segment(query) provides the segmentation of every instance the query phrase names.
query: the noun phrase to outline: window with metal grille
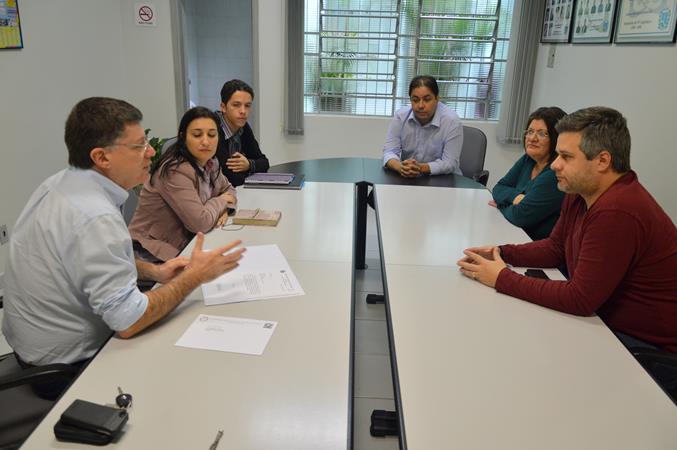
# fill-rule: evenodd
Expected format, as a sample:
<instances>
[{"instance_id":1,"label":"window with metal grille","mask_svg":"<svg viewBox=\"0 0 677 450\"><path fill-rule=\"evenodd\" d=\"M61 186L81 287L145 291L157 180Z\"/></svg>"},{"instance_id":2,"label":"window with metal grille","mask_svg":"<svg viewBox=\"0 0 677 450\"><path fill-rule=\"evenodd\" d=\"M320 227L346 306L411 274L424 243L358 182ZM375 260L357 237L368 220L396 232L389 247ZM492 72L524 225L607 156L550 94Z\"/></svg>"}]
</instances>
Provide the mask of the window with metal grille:
<instances>
[{"instance_id":1,"label":"window with metal grille","mask_svg":"<svg viewBox=\"0 0 677 450\"><path fill-rule=\"evenodd\" d=\"M305 0L304 55L304 112L311 113L390 116L400 107L408 103L408 84L414 76L422 74L435 76L440 88L440 100L454 109L462 119L498 120L508 48L512 13L514 0Z\"/></svg>"}]
</instances>

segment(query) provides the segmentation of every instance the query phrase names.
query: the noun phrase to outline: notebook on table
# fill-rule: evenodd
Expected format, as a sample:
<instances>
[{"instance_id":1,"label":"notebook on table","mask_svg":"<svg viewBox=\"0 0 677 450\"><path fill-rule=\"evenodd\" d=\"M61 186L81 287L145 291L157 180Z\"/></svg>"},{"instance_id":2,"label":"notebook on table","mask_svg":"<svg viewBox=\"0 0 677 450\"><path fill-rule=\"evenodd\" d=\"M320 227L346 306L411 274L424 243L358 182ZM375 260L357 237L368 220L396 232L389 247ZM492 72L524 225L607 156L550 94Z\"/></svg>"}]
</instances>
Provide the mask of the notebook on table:
<instances>
[{"instance_id":1,"label":"notebook on table","mask_svg":"<svg viewBox=\"0 0 677 450\"><path fill-rule=\"evenodd\" d=\"M291 183L295 178L294 174L290 173L266 173L262 172L260 173L255 173L249 176L245 180L245 184L266 184L283 185L287 185Z\"/></svg>"},{"instance_id":2,"label":"notebook on table","mask_svg":"<svg viewBox=\"0 0 677 450\"><path fill-rule=\"evenodd\" d=\"M281 211L272 211L257 209L242 209L237 211L232 220L233 225L253 225L272 226L276 226L281 217Z\"/></svg>"},{"instance_id":3,"label":"notebook on table","mask_svg":"<svg viewBox=\"0 0 677 450\"><path fill-rule=\"evenodd\" d=\"M298 190L302 188L304 180L304 174L297 175L285 173L257 173L250 176L245 179L244 188L265 189L287 189ZM257 181L259 180L268 180L266 181ZM288 182L286 180L291 177Z\"/></svg>"}]
</instances>

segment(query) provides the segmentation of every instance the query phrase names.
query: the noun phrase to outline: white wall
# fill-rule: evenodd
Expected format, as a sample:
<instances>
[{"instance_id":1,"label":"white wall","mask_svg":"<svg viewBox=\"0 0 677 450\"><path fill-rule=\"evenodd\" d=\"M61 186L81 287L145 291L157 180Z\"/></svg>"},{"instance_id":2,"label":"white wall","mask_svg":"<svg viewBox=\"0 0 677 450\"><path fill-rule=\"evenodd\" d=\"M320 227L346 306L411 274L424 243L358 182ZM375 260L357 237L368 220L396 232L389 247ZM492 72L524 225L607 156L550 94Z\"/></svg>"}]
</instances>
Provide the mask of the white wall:
<instances>
[{"instance_id":1,"label":"white wall","mask_svg":"<svg viewBox=\"0 0 677 450\"><path fill-rule=\"evenodd\" d=\"M677 184L675 180L675 169L677 165L677 145L675 141L675 106L677 102L677 46L672 45L561 45L556 48L555 66L551 69L546 67L548 45L541 45L539 49L532 106L557 105L570 112L583 107L599 105L613 107L622 112L627 119L632 138L631 165L638 174L640 180L653 195L674 221L677 217Z\"/></svg>"},{"instance_id":2,"label":"white wall","mask_svg":"<svg viewBox=\"0 0 677 450\"><path fill-rule=\"evenodd\" d=\"M170 0L155 0L151 3L155 6L158 19L156 27L143 27L135 25L133 18L135 0L118 0L119 10L118 14L121 27L122 43L121 65L123 69L123 97L139 108L144 113L144 127L152 129L152 134L158 136L174 136L178 122L176 117L177 105L175 86L170 10ZM89 3L85 0L69 0L72 4ZM106 40L107 36L98 35L95 39ZM104 0L96 0L96 3L109 3ZM83 59L87 60L92 55L83 55ZM102 19L116 21L115 17ZM63 2L57 2L60 6ZM105 66L98 70L104 70Z\"/></svg>"},{"instance_id":3,"label":"white wall","mask_svg":"<svg viewBox=\"0 0 677 450\"><path fill-rule=\"evenodd\" d=\"M68 113L76 101L89 96L111 96L127 100L141 109L145 117L144 125L165 136L176 128L174 83L170 25L169 0L155 0L158 16L158 27L142 28L133 24L133 0L63 0L57 1L23 0L19 3L25 49L0 52L0 128L2 159L0 167L0 223L9 225L10 231L29 196L42 180L66 166L67 155L63 139L63 126ZM7 245L0 247L0 272L4 272L7 250Z\"/></svg>"}]
</instances>

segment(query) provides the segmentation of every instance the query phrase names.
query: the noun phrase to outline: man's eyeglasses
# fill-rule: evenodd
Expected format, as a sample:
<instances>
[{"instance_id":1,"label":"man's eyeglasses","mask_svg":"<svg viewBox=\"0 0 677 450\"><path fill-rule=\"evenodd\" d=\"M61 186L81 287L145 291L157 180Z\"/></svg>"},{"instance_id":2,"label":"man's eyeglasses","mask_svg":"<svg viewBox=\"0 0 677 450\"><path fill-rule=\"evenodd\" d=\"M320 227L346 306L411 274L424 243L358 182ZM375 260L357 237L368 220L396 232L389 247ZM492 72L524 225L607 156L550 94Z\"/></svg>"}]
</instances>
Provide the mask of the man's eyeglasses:
<instances>
[{"instance_id":1,"label":"man's eyeglasses","mask_svg":"<svg viewBox=\"0 0 677 450\"><path fill-rule=\"evenodd\" d=\"M116 146L124 146L140 152L144 152L149 148L150 144L148 140L145 140L143 144L138 144L118 143L114 143L109 146L109 147Z\"/></svg>"},{"instance_id":2,"label":"man's eyeglasses","mask_svg":"<svg viewBox=\"0 0 677 450\"><path fill-rule=\"evenodd\" d=\"M530 138L534 136L535 135L539 137L537 138L543 139L549 137L549 135L547 131L541 130L537 130L529 129L524 132L524 136Z\"/></svg>"}]
</instances>

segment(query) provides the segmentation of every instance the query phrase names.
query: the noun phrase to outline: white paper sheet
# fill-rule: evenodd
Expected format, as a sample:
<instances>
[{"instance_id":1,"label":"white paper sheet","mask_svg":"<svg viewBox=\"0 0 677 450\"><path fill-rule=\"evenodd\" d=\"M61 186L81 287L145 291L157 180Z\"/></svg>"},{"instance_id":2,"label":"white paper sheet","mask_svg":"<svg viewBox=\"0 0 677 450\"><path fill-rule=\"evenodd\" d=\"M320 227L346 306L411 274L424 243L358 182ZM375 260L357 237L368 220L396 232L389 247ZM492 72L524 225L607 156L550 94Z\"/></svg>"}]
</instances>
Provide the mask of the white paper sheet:
<instances>
[{"instance_id":1,"label":"white paper sheet","mask_svg":"<svg viewBox=\"0 0 677 450\"><path fill-rule=\"evenodd\" d=\"M182 347L257 355L262 355L277 325L277 322L200 314L174 345Z\"/></svg>"},{"instance_id":2,"label":"white paper sheet","mask_svg":"<svg viewBox=\"0 0 677 450\"><path fill-rule=\"evenodd\" d=\"M202 286L202 291L205 304L210 305L295 296L306 295L284 256L277 245L248 246L237 268Z\"/></svg>"}]
</instances>

